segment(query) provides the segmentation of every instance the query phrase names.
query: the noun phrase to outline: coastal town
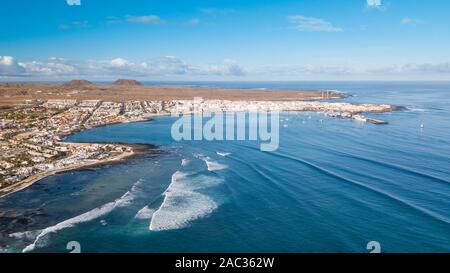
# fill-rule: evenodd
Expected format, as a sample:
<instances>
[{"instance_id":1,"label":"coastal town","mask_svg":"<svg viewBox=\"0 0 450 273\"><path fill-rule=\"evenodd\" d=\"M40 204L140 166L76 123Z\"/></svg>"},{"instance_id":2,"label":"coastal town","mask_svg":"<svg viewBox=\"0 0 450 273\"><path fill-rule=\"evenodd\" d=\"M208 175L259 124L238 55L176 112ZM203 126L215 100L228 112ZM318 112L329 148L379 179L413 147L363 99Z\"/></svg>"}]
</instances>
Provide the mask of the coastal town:
<instances>
[{"instance_id":1,"label":"coastal town","mask_svg":"<svg viewBox=\"0 0 450 273\"><path fill-rule=\"evenodd\" d=\"M370 121L360 113L379 113L396 110L395 106L370 104L353 104L337 102L319 101L258 101L244 100L240 101L220 100L205 100L199 98L190 100L129 101L121 102L94 100L60 99L40 100L27 100L11 109L0 112L0 195L4 195L21 189L48 175L60 172L111 161L121 160L134 154L132 145L92 143L70 143L64 141L64 137L79 131L115 123L121 123L147 120L150 116L224 111L231 112L254 111L305 111L322 112L331 117L351 119L358 121Z\"/></svg>"}]
</instances>

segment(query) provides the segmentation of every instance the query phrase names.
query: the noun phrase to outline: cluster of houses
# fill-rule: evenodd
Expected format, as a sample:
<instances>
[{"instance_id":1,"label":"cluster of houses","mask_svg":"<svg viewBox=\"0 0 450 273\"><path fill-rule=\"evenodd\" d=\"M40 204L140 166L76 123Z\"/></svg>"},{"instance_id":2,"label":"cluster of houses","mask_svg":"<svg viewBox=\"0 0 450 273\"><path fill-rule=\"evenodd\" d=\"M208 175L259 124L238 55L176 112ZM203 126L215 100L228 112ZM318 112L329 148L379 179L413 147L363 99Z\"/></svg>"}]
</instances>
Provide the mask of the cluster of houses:
<instances>
[{"instance_id":1,"label":"cluster of houses","mask_svg":"<svg viewBox=\"0 0 450 273\"><path fill-rule=\"evenodd\" d=\"M357 105L346 103L341 103L314 101L243 101L209 100L195 99L189 100L153 101L105 102L98 100L84 100L80 101L68 99L29 103L13 111L0 113L0 188L20 181L34 174L45 171L79 165L91 160L101 160L111 156L120 154L130 148L123 145L101 144L74 144L62 142L60 137L85 129L113 123L140 120L145 119L148 115L212 112L226 111L231 112L256 111L310 111L323 112L330 116L342 118L352 118L356 120L367 120L358 113L365 112L386 112L394 110L393 106L387 105L363 104Z\"/></svg>"},{"instance_id":2,"label":"cluster of houses","mask_svg":"<svg viewBox=\"0 0 450 273\"><path fill-rule=\"evenodd\" d=\"M198 100L184 100L172 101L171 107L167 110L171 113L187 113L210 112L226 111L231 112L256 111L303 111L322 112L332 117L347 118L352 118L353 116L363 112L388 112L394 110L394 107L390 105L368 104L357 104L314 101L237 101L215 100L209 100L205 101L200 99Z\"/></svg>"},{"instance_id":3,"label":"cluster of houses","mask_svg":"<svg viewBox=\"0 0 450 273\"><path fill-rule=\"evenodd\" d=\"M110 144L88 144L66 143L61 141L61 137L75 132L78 130L115 122L122 116L123 108L122 103L106 103L96 100L89 100L78 102L74 100L50 100L43 103L35 104L29 103L9 112L0 113L0 188L19 182L31 176L42 172L56 170L80 165L91 162L95 162L130 151L130 147L122 145Z\"/></svg>"}]
</instances>

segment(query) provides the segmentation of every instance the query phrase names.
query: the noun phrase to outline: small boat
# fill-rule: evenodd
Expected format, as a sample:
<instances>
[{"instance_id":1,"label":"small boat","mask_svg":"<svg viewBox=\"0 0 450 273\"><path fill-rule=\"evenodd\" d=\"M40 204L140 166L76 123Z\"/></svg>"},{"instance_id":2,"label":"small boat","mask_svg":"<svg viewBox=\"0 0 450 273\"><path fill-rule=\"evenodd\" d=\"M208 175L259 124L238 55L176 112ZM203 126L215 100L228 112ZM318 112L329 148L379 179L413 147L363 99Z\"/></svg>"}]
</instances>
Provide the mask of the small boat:
<instances>
[{"instance_id":1,"label":"small boat","mask_svg":"<svg viewBox=\"0 0 450 273\"><path fill-rule=\"evenodd\" d=\"M363 117L365 116L359 115L354 115L353 118L355 121L363 123L367 122L367 118Z\"/></svg>"},{"instance_id":2,"label":"small boat","mask_svg":"<svg viewBox=\"0 0 450 273\"><path fill-rule=\"evenodd\" d=\"M388 122L384 120L372 118L367 118L367 122L368 122L379 125L383 125L388 124Z\"/></svg>"},{"instance_id":3,"label":"small boat","mask_svg":"<svg viewBox=\"0 0 450 273\"><path fill-rule=\"evenodd\" d=\"M362 122L367 122L367 118L363 117L365 116L359 115L354 115L353 118L355 121Z\"/></svg>"}]
</instances>

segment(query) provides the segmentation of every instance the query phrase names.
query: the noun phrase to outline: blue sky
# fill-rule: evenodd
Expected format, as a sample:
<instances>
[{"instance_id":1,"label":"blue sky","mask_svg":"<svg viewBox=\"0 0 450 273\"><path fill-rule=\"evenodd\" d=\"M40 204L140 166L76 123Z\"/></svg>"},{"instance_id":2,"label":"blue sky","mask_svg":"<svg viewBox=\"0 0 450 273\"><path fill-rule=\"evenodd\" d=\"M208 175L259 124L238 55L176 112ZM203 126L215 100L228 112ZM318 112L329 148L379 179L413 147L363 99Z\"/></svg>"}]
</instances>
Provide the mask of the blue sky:
<instances>
[{"instance_id":1,"label":"blue sky","mask_svg":"<svg viewBox=\"0 0 450 273\"><path fill-rule=\"evenodd\" d=\"M450 20L448 16L450 1L440 0L281 0L274 1L238 0L126 0L6 0L1 3L3 12L0 18L0 80L62 80L75 77L96 80L105 80L121 77L131 77L143 80L367 80L377 79L414 80L450 80Z\"/></svg>"}]
</instances>

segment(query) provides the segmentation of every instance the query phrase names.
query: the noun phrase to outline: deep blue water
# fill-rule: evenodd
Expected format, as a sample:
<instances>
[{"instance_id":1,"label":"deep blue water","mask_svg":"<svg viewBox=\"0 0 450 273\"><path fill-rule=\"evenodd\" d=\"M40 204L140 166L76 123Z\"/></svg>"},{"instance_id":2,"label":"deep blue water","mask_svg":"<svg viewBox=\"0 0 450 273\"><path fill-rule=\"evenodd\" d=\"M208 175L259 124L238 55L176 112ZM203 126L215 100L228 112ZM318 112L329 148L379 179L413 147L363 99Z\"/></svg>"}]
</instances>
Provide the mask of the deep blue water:
<instances>
[{"instance_id":1,"label":"deep blue water","mask_svg":"<svg viewBox=\"0 0 450 273\"><path fill-rule=\"evenodd\" d=\"M66 252L67 241L79 241L83 252L367 252L366 246L369 241L379 241L382 252L450 252L450 83L304 82L300 83L197 83L192 85L251 88L317 88L343 91L354 95L344 101L383 103L405 106L406 110L372 115L390 121L389 125L360 124L350 120L331 119L316 113L285 113L281 116L280 147L276 152L261 152L257 141L202 141L176 142L169 136L174 117L160 117L148 122L114 125L82 132L70 137L68 141L90 141L157 144L165 151L162 155L140 157L121 164L59 174L45 179L22 191L0 200L0 248L7 251L19 251L33 243L35 252ZM216 153L230 153L224 157Z\"/></svg>"}]
</instances>

